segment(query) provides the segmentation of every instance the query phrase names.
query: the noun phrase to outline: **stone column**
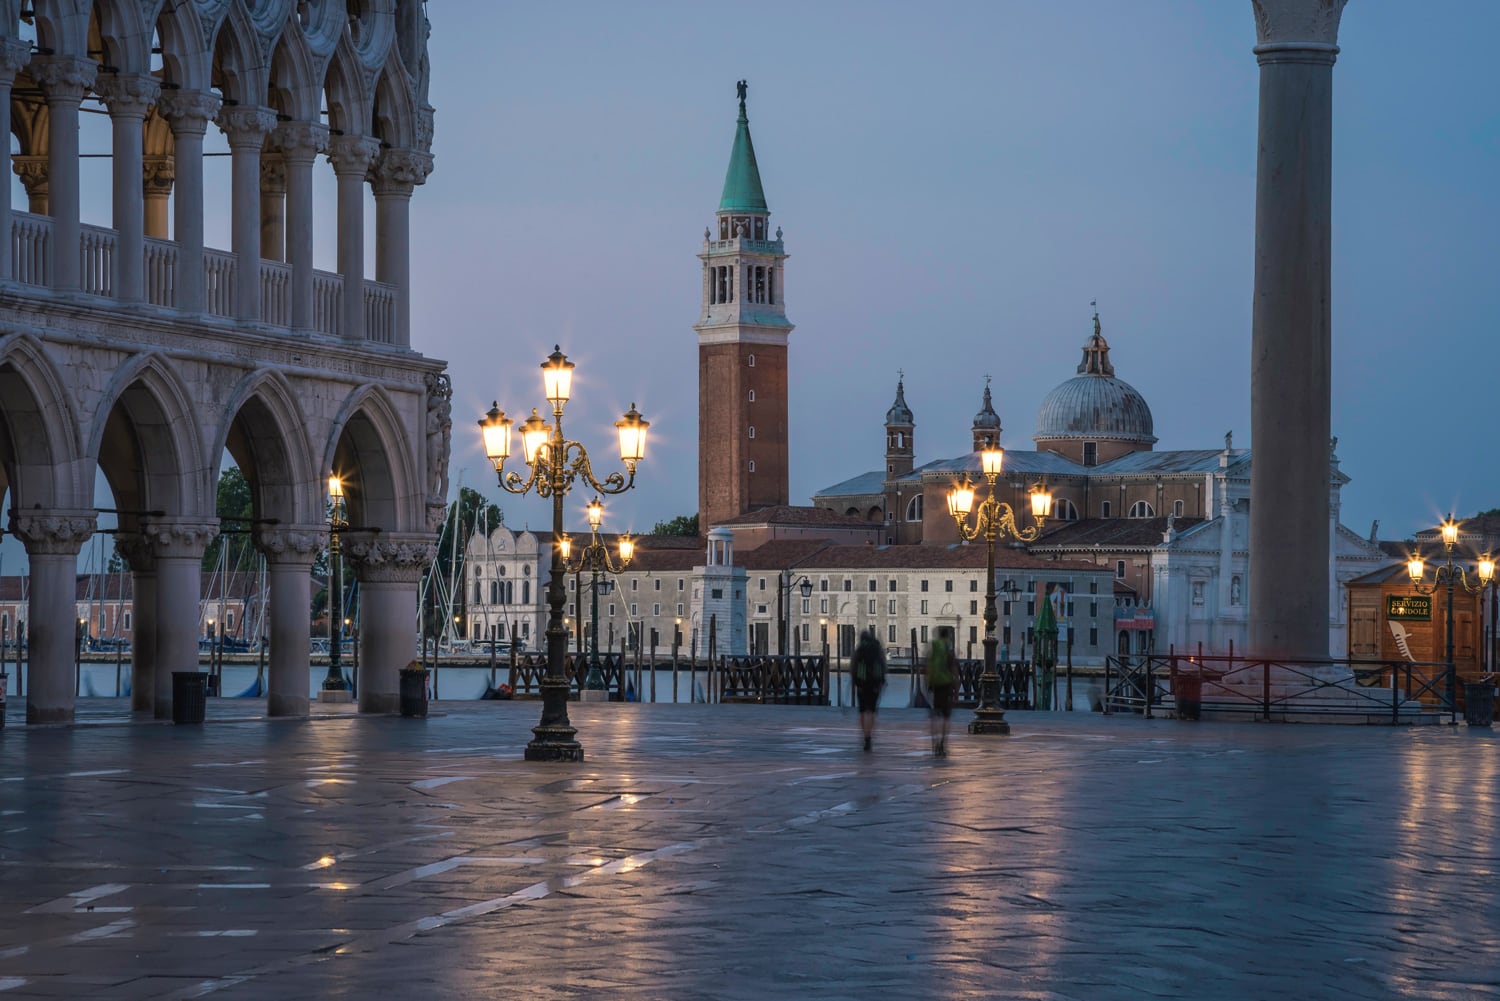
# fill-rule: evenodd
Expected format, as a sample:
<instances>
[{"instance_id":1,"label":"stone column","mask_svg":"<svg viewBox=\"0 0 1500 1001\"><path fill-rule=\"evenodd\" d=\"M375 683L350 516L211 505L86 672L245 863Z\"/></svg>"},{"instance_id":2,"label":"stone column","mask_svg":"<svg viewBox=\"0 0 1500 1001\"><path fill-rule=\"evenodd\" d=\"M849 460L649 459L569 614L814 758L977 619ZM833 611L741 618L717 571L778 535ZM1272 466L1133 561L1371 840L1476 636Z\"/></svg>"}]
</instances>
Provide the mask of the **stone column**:
<instances>
[{"instance_id":1,"label":"stone column","mask_svg":"<svg viewBox=\"0 0 1500 1001\"><path fill-rule=\"evenodd\" d=\"M115 547L130 568L132 581L131 676L131 711L149 716L154 714L155 689L156 569L151 547L143 537L137 534L119 533L115 538Z\"/></svg>"},{"instance_id":2,"label":"stone column","mask_svg":"<svg viewBox=\"0 0 1500 1001\"><path fill-rule=\"evenodd\" d=\"M145 150L143 160L142 183L144 198L144 230L147 237L162 240L169 240L169 202L175 178L174 159L171 152L170 127L159 113L150 113L144 122Z\"/></svg>"},{"instance_id":3,"label":"stone column","mask_svg":"<svg viewBox=\"0 0 1500 1001\"><path fill-rule=\"evenodd\" d=\"M271 148L262 153L260 167L260 252L262 259L281 262L286 260L286 215L287 173L285 161L280 153Z\"/></svg>"},{"instance_id":4,"label":"stone column","mask_svg":"<svg viewBox=\"0 0 1500 1001\"><path fill-rule=\"evenodd\" d=\"M205 307L204 237L203 140L207 125L218 113L221 102L217 96L206 92L177 90L163 92L158 103L158 111L171 127L174 139L175 202L174 235L177 248L175 275L175 307L186 312L202 312Z\"/></svg>"},{"instance_id":5,"label":"stone column","mask_svg":"<svg viewBox=\"0 0 1500 1001\"><path fill-rule=\"evenodd\" d=\"M1328 540L1331 364L1330 325L1330 241L1332 77L1337 31L1345 0L1252 0L1259 43L1254 50L1260 66L1254 298L1252 324L1252 445L1248 646L1251 656L1272 658L1325 657L1329 656Z\"/></svg>"},{"instance_id":6,"label":"stone column","mask_svg":"<svg viewBox=\"0 0 1500 1001\"><path fill-rule=\"evenodd\" d=\"M270 635L268 690L268 714L272 716L305 716L309 715L310 661L310 577L312 564L324 545L325 528L320 526L298 526L289 528L263 529L257 533L257 545L267 561L269 573Z\"/></svg>"},{"instance_id":7,"label":"stone column","mask_svg":"<svg viewBox=\"0 0 1500 1001\"><path fill-rule=\"evenodd\" d=\"M114 259L116 296L121 302L136 303L144 301L144 195L140 179L144 168L143 137L144 120L149 107L158 99L160 84L153 76L103 73L95 82L94 89L108 106L113 130L112 178L113 222L117 237Z\"/></svg>"},{"instance_id":8,"label":"stone column","mask_svg":"<svg viewBox=\"0 0 1500 1001\"><path fill-rule=\"evenodd\" d=\"M312 170L317 154L327 146L328 129L320 124L305 122L286 122L277 127L272 141L284 160L286 175L286 260L291 266L291 326L294 332L309 333L313 330L313 231Z\"/></svg>"},{"instance_id":9,"label":"stone column","mask_svg":"<svg viewBox=\"0 0 1500 1001\"><path fill-rule=\"evenodd\" d=\"M359 638L361 654L358 682L359 711L370 713L386 713L399 711L399 669L416 657L418 582L437 555L432 535L381 535L373 538L364 533L352 532L344 536L345 552L353 563L360 586Z\"/></svg>"},{"instance_id":10,"label":"stone column","mask_svg":"<svg viewBox=\"0 0 1500 1001\"><path fill-rule=\"evenodd\" d=\"M45 93L49 118L48 170L52 224L50 265L51 288L76 292L80 287L81 243L79 160L79 108L86 90L93 82L99 64L94 60L76 56L38 56L31 58L29 72Z\"/></svg>"},{"instance_id":11,"label":"stone column","mask_svg":"<svg viewBox=\"0 0 1500 1001\"><path fill-rule=\"evenodd\" d=\"M234 313L238 319L254 321L262 318L260 258L261 241L260 160L266 137L276 126L276 113L268 108L240 105L223 107L215 120L230 142L232 162L232 248L236 258L236 269Z\"/></svg>"},{"instance_id":12,"label":"stone column","mask_svg":"<svg viewBox=\"0 0 1500 1001\"><path fill-rule=\"evenodd\" d=\"M338 263L343 283L339 333L345 339L359 341L364 339L364 188L370 167L379 151L379 141L365 136L337 136L330 139L328 156L337 177L338 191Z\"/></svg>"},{"instance_id":13,"label":"stone column","mask_svg":"<svg viewBox=\"0 0 1500 1001\"><path fill-rule=\"evenodd\" d=\"M141 530L156 565L155 664L155 695L153 707L157 719L170 719L172 715L172 673L199 671L198 624L200 615L201 563L204 551L219 529L216 522L187 519L160 519L142 523Z\"/></svg>"},{"instance_id":14,"label":"stone column","mask_svg":"<svg viewBox=\"0 0 1500 1001\"><path fill-rule=\"evenodd\" d=\"M77 594L76 587L77 557L81 547L95 532L96 517L93 511L29 511L14 515L11 532L23 541L29 561L29 659L27 693L27 723L70 722L74 716L75 690L75 658Z\"/></svg>"},{"instance_id":15,"label":"stone column","mask_svg":"<svg viewBox=\"0 0 1500 1001\"><path fill-rule=\"evenodd\" d=\"M380 156L374 168L373 187L376 206L377 241L376 280L395 286L396 299L394 344L404 347L410 346L410 243L409 204L414 185L423 183L432 166L432 155L410 150L386 150Z\"/></svg>"},{"instance_id":16,"label":"stone column","mask_svg":"<svg viewBox=\"0 0 1500 1001\"><path fill-rule=\"evenodd\" d=\"M0 40L0 136L10 137L11 133L11 94L15 76L27 63L30 57L29 43L13 39ZM0 177L0 281L11 280L14 276L12 260L12 213L11 186L8 178ZM7 137L7 154L9 149Z\"/></svg>"}]
</instances>

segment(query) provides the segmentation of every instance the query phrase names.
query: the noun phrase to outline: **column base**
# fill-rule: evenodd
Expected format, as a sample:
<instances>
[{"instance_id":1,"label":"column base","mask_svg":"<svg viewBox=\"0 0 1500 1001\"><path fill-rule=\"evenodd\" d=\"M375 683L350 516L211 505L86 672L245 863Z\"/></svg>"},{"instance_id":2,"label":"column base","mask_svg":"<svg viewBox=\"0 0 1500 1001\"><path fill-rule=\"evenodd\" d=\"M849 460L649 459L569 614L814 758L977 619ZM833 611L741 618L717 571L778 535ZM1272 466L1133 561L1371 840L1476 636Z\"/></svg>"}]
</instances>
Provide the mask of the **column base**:
<instances>
[{"instance_id":1,"label":"column base","mask_svg":"<svg viewBox=\"0 0 1500 1001\"><path fill-rule=\"evenodd\" d=\"M580 702L605 702L609 701L609 691L602 689L584 689L580 692L579 699Z\"/></svg>"},{"instance_id":2,"label":"column base","mask_svg":"<svg viewBox=\"0 0 1500 1001\"><path fill-rule=\"evenodd\" d=\"M72 723L74 719L74 711L73 707L57 708L45 708L27 705L26 720L28 724L45 724Z\"/></svg>"},{"instance_id":3,"label":"column base","mask_svg":"<svg viewBox=\"0 0 1500 1001\"><path fill-rule=\"evenodd\" d=\"M307 697L275 693L271 693L267 699L267 710L268 716L277 717L305 717L309 715L310 709L310 701Z\"/></svg>"},{"instance_id":4,"label":"column base","mask_svg":"<svg viewBox=\"0 0 1500 1001\"><path fill-rule=\"evenodd\" d=\"M1011 733L1010 724L1004 720L1004 710L982 707L976 710L975 718L968 724L968 732L972 734L1007 735Z\"/></svg>"}]
</instances>

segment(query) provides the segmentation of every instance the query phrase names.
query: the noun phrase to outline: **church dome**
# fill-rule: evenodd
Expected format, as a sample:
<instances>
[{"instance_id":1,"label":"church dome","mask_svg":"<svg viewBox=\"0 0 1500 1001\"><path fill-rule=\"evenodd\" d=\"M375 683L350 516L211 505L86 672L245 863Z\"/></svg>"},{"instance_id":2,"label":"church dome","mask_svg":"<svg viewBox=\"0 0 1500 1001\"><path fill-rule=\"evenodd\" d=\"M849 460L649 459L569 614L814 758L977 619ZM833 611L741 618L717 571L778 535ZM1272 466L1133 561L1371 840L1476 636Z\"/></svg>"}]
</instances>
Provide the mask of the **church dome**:
<instances>
[{"instance_id":1,"label":"church dome","mask_svg":"<svg viewBox=\"0 0 1500 1001\"><path fill-rule=\"evenodd\" d=\"M1099 319L1096 313L1094 333L1083 347L1083 360L1077 368L1078 375L1053 389L1041 403L1033 440L1039 444L1047 441L1091 439L1151 445L1156 442L1151 412L1143 396L1129 384L1117 378L1109 358L1109 348L1101 332Z\"/></svg>"}]
</instances>

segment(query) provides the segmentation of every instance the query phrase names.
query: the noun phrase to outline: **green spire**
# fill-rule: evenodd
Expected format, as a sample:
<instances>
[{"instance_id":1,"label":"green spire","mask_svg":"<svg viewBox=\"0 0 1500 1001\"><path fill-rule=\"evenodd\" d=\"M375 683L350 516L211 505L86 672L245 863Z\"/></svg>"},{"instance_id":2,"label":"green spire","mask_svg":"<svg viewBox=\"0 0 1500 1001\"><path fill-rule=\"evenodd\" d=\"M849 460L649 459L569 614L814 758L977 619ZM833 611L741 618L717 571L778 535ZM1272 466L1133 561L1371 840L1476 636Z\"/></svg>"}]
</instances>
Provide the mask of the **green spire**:
<instances>
[{"instance_id":1,"label":"green spire","mask_svg":"<svg viewBox=\"0 0 1500 1001\"><path fill-rule=\"evenodd\" d=\"M744 80L737 82L739 105L737 128L720 204L719 211L768 213L749 129L745 103L747 84Z\"/></svg>"}]
</instances>

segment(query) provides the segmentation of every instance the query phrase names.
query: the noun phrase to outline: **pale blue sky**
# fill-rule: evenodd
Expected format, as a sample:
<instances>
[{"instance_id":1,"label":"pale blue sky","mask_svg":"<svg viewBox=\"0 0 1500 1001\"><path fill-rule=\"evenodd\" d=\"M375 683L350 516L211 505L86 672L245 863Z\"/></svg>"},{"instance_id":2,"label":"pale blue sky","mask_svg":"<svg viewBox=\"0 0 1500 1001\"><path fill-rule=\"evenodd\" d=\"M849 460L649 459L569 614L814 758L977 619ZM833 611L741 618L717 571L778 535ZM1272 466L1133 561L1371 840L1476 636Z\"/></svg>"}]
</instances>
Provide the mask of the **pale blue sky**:
<instances>
[{"instance_id":1,"label":"pale blue sky","mask_svg":"<svg viewBox=\"0 0 1500 1001\"><path fill-rule=\"evenodd\" d=\"M607 528L637 530L696 507L698 247L719 199L735 124L734 81L749 79L749 116L773 224L785 228L791 375L791 502L882 463L882 419L903 368L920 462L962 453L989 372L1008 448L1030 448L1037 406L1049 389L1074 374L1096 298L1118 375L1146 395L1162 449L1220 447L1226 430L1250 446L1248 381L1258 72L1249 0L881 3L507 2L436 0L430 4L436 171L413 198L414 347L450 362L455 394L452 478L498 499L513 526L550 524L547 502L499 495L473 424L494 399L514 415L540 403L539 363L556 342L579 364L568 429L603 458L613 453L612 422L633 401L654 425L636 491L610 501ZM1493 298L1500 245L1500 68L1493 59L1500 5L1481 0L1414 5L1352 0L1343 17L1334 93L1333 423L1344 471L1343 522L1362 535L1378 517L1383 538L1404 538L1444 515L1500 505L1500 480L1488 411L1500 350ZM209 160L207 243L228 249L228 159ZM334 270L334 179L326 165L316 172L317 266ZM85 161L85 220L108 224L108 160ZM108 150L107 118L85 115L84 150ZM569 525L582 525L582 493L569 499ZM208 151L228 149L210 128Z\"/></svg>"},{"instance_id":2,"label":"pale blue sky","mask_svg":"<svg viewBox=\"0 0 1500 1001\"><path fill-rule=\"evenodd\" d=\"M579 363L573 430L604 451L610 423L632 399L655 424L635 494L612 502L610 528L637 528L696 507L696 339L701 234L716 208L735 125L734 81L749 79L749 116L773 223L785 228L791 371L792 501L882 463L882 417L904 368L920 461L963 452L988 372L1010 448L1026 448L1045 392L1074 373L1096 298L1118 373L1148 398L1162 449L1219 447L1227 430L1250 446L1248 377L1258 72L1249 2L1037 3L431 3L437 169L414 202L415 341L452 364L455 389L454 478L497 494L471 426L493 397L514 414L539 402L538 364L556 341ZM1493 293L1500 254L1500 74L1490 48L1500 33L1500 4L1445 2L1419 8L1354 0L1344 14L1334 99L1334 428L1344 471L1343 522L1363 535L1379 517L1382 537L1405 537L1443 514L1500 505L1487 408L1497 362ZM546 506L532 499L500 499L512 524L545 525Z\"/></svg>"}]
</instances>

